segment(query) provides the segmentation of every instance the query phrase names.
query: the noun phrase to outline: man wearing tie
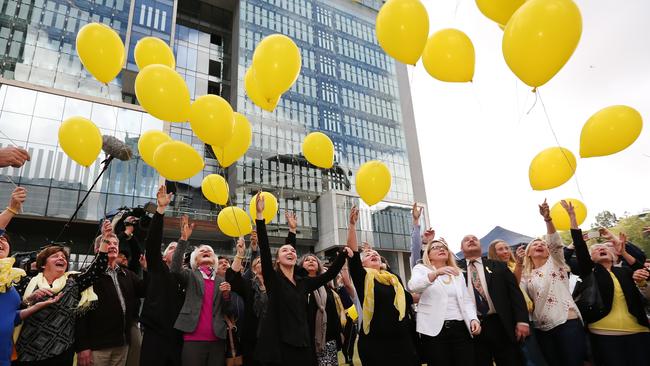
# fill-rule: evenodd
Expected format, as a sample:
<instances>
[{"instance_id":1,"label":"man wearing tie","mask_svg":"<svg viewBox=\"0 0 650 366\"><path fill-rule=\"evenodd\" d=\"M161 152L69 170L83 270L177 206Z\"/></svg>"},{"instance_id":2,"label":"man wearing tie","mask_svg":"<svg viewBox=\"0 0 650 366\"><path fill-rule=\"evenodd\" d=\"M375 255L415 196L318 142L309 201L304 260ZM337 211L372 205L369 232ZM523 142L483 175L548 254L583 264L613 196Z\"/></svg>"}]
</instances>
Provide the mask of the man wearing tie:
<instances>
[{"instance_id":1,"label":"man wearing tie","mask_svg":"<svg viewBox=\"0 0 650 366\"><path fill-rule=\"evenodd\" d=\"M481 334L475 338L476 366L490 366L495 362L497 366L515 366L524 365L524 361L517 342L523 341L529 334L528 313L525 301L514 276L504 263L481 257L482 251L479 240L473 235L466 235L461 242L461 248L465 258L458 264L465 272L469 292L476 304L477 312L482 328Z\"/></svg>"}]
</instances>

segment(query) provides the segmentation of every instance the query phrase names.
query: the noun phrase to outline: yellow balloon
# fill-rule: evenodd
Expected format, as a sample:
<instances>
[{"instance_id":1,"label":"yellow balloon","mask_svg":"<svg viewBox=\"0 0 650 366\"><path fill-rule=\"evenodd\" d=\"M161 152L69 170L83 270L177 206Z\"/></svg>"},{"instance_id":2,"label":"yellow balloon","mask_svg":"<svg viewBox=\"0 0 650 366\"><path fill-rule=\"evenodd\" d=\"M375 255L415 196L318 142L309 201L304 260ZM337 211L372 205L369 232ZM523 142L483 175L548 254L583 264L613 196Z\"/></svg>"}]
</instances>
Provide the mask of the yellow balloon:
<instances>
[{"instance_id":1,"label":"yellow balloon","mask_svg":"<svg viewBox=\"0 0 650 366\"><path fill-rule=\"evenodd\" d=\"M149 65L158 64L164 65L172 69L175 69L175 58L168 44L159 38L155 37L144 37L137 42L134 51L134 57L137 65L140 70Z\"/></svg>"},{"instance_id":2,"label":"yellow balloon","mask_svg":"<svg viewBox=\"0 0 650 366\"><path fill-rule=\"evenodd\" d=\"M196 150L186 143L179 141L172 141L161 144L156 150L154 154L154 166L160 174L168 180L175 181L179 181L191 178L200 172L204 167L204 163L203 159Z\"/></svg>"},{"instance_id":3,"label":"yellow balloon","mask_svg":"<svg viewBox=\"0 0 650 366\"><path fill-rule=\"evenodd\" d=\"M552 219L555 227L558 230L568 230L571 228L570 219L565 209L562 207L560 202L558 202L552 206L550 213ZM571 202L574 208L578 225L581 225L585 220L587 216L587 209L585 205L581 201L577 199L570 198L568 199L564 199L568 202Z\"/></svg>"},{"instance_id":4,"label":"yellow balloon","mask_svg":"<svg viewBox=\"0 0 650 366\"><path fill-rule=\"evenodd\" d=\"M217 223L218 227L225 235L236 238L247 235L252 231L251 219L245 211L235 206L229 206L220 211L217 218Z\"/></svg>"},{"instance_id":5,"label":"yellow balloon","mask_svg":"<svg viewBox=\"0 0 650 366\"><path fill-rule=\"evenodd\" d=\"M454 29L444 29L435 33L428 39L422 55L422 61L427 72L433 77L439 80L447 82L465 82L472 81L474 75L475 61L475 53L473 45L471 41L467 35L461 31Z\"/></svg>"},{"instance_id":6,"label":"yellow balloon","mask_svg":"<svg viewBox=\"0 0 650 366\"><path fill-rule=\"evenodd\" d=\"M581 133L580 144L580 156L584 158L609 155L622 151L636 141L641 132L643 124L642 117L638 111L633 108L622 105L618 105L605 108L594 114L584 125Z\"/></svg>"},{"instance_id":7,"label":"yellow balloon","mask_svg":"<svg viewBox=\"0 0 650 366\"><path fill-rule=\"evenodd\" d=\"M480 11L488 18L499 24L506 24L517 9L523 5L526 0L476 0L476 3Z\"/></svg>"},{"instance_id":8,"label":"yellow balloon","mask_svg":"<svg viewBox=\"0 0 650 366\"><path fill-rule=\"evenodd\" d=\"M204 178L201 185L201 189L203 194L209 201L219 205L224 205L228 202L229 194L229 186L225 179L221 175L215 174L210 174Z\"/></svg>"},{"instance_id":9,"label":"yellow balloon","mask_svg":"<svg viewBox=\"0 0 650 366\"><path fill-rule=\"evenodd\" d=\"M220 96L209 94L197 98L191 106L190 113L190 124L193 131L199 139L208 144L219 147L223 147L232 138L234 126L234 113L232 108L228 102Z\"/></svg>"},{"instance_id":10,"label":"yellow balloon","mask_svg":"<svg viewBox=\"0 0 650 366\"><path fill-rule=\"evenodd\" d=\"M262 192L265 202L265 208L263 214L264 219L266 224L270 223L276 216L278 211L278 202L275 196L268 192ZM252 218L256 218L256 204L257 194L255 194L249 203L249 212Z\"/></svg>"},{"instance_id":11,"label":"yellow balloon","mask_svg":"<svg viewBox=\"0 0 650 366\"><path fill-rule=\"evenodd\" d=\"M82 166L89 167L97 159L102 147L102 136L98 127L91 121L83 117L75 116L63 121L58 131L59 144L63 151L73 160Z\"/></svg>"},{"instance_id":12,"label":"yellow balloon","mask_svg":"<svg viewBox=\"0 0 650 366\"><path fill-rule=\"evenodd\" d=\"M548 190L560 186L566 182L574 175L576 167L576 159L572 152L567 149L559 147L552 147L544 150L535 156L532 161L529 168L529 179L531 186L534 190Z\"/></svg>"},{"instance_id":13,"label":"yellow balloon","mask_svg":"<svg viewBox=\"0 0 650 366\"><path fill-rule=\"evenodd\" d=\"M572 55L577 46L581 36L582 22L580 11L574 2L570 0L529 0L516 11L508 22L504 31L502 46L505 61L516 76L531 87L538 87L545 84L562 68Z\"/></svg>"},{"instance_id":14,"label":"yellow balloon","mask_svg":"<svg viewBox=\"0 0 650 366\"><path fill-rule=\"evenodd\" d=\"M301 57L300 50L290 37L280 34L274 34L266 37L260 41L255 50L253 56L253 64L254 76L260 91L265 98L270 102L291 88L298 78L301 68Z\"/></svg>"},{"instance_id":15,"label":"yellow balloon","mask_svg":"<svg viewBox=\"0 0 650 366\"><path fill-rule=\"evenodd\" d=\"M307 160L307 161L316 166L321 168L328 169L332 167L334 162L334 145L330 138L325 134L321 132L313 132L306 136L303 142L302 149L303 154Z\"/></svg>"},{"instance_id":16,"label":"yellow balloon","mask_svg":"<svg viewBox=\"0 0 650 366\"><path fill-rule=\"evenodd\" d=\"M373 205L381 201L388 193L391 187L391 175L389 170L385 164L379 161L369 161L362 165L357 172L355 179L357 192L362 199L369 205Z\"/></svg>"},{"instance_id":17,"label":"yellow balloon","mask_svg":"<svg viewBox=\"0 0 650 366\"><path fill-rule=\"evenodd\" d=\"M172 138L163 131L155 130L148 130L141 135L138 141L138 149L140 156L145 163L155 168L154 161L154 154L157 148L162 144L166 142L171 142Z\"/></svg>"},{"instance_id":18,"label":"yellow balloon","mask_svg":"<svg viewBox=\"0 0 650 366\"><path fill-rule=\"evenodd\" d=\"M229 142L223 147L212 146L213 151L217 159L222 167L228 167L244 155L252 142L252 127L246 117L240 113L234 112L235 122L233 132L233 136Z\"/></svg>"},{"instance_id":19,"label":"yellow balloon","mask_svg":"<svg viewBox=\"0 0 650 366\"><path fill-rule=\"evenodd\" d=\"M80 59L85 68L98 80L103 83L107 83L114 79L119 73L124 65L126 55L124 45L118 33L108 26L101 23L90 23L83 26L78 32L76 40L76 48Z\"/></svg>"},{"instance_id":20,"label":"yellow balloon","mask_svg":"<svg viewBox=\"0 0 650 366\"><path fill-rule=\"evenodd\" d=\"M246 72L244 79L244 84L247 96L252 102L264 110L271 112L275 109L279 101L280 96L275 97L268 99L263 95L254 77L254 72L251 66Z\"/></svg>"},{"instance_id":21,"label":"yellow balloon","mask_svg":"<svg viewBox=\"0 0 650 366\"><path fill-rule=\"evenodd\" d=\"M429 20L427 11L423 4L418 0L388 0L380 9L376 19L376 32L378 43L388 55L405 64L415 65L420 57L427 41L429 30Z\"/></svg>"},{"instance_id":22,"label":"yellow balloon","mask_svg":"<svg viewBox=\"0 0 650 366\"><path fill-rule=\"evenodd\" d=\"M148 113L157 118L165 121L174 122L184 122L189 119L190 109L190 94L187 86L184 80L177 72L166 66L157 64L147 66L140 71L136 77L135 84L135 93L140 104Z\"/></svg>"}]
</instances>

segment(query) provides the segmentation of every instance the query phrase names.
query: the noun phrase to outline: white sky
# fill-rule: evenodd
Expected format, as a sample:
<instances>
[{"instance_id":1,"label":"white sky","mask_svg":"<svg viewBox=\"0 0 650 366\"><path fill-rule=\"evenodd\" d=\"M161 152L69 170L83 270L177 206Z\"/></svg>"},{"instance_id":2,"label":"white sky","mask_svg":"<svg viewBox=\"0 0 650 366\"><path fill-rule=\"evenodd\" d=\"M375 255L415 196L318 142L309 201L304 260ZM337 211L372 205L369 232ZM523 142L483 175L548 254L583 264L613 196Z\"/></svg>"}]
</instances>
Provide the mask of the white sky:
<instances>
[{"instance_id":1,"label":"white sky","mask_svg":"<svg viewBox=\"0 0 650 366\"><path fill-rule=\"evenodd\" d=\"M481 237L497 225L532 236L544 233L545 227L536 206L547 197L551 205L563 198L579 198L575 178L556 189L538 192L531 190L528 178L529 163L539 151L556 145L539 102L528 115L535 98L529 87L515 77L505 63L501 50L502 32L496 24L482 15L473 0L423 0L429 12L430 33L449 27L461 29L472 39L476 53L476 70L473 84L453 84L440 82L430 77L420 63L409 71L413 79L411 85L431 223L439 236L445 237L454 249L458 249L463 235L471 233ZM578 157L577 175L589 215L583 226L587 228L599 211L609 210L619 215L639 212L650 207L647 197L650 186L650 128L645 128L635 143L624 151L607 157L579 159L579 140L582 126L592 114L609 105L625 104L637 109L648 123L650 115L650 0L577 0L583 19L582 38L572 58L552 80L540 88L541 95L560 142Z\"/></svg>"}]
</instances>

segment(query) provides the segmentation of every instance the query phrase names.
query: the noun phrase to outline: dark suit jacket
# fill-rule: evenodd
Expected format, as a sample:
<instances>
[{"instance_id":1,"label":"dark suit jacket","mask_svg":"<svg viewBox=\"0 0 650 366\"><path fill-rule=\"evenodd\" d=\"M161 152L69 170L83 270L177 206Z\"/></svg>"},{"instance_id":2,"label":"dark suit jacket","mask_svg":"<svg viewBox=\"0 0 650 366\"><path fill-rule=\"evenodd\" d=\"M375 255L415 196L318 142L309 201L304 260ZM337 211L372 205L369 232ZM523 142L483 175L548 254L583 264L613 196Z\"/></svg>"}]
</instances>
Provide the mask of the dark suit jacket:
<instances>
[{"instance_id":1,"label":"dark suit jacket","mask_svg":"<svg viewBox=\"0 0 650 366\"><path fill-rule=\"evenodd\" d=\"M487 284L489 295L497 313L511 341L516 343L515 328L517 323L529 323L529 318L526 303L514 275L503 262L482 258L483 267ZM459 261L459 267L466 271L467 265L465 260ZM466 282L468 277L466 274Z\"/></svg>"},{"instance_id":2,"label":"dark suit jacket","mask_svg":"<svg viewBox=\"0 0 650 366\"><path fill-rule=\"evenodd\" d=\"M592 261L586 244L582 236L582 230L571 230L571 234L573 239L578 262L579 274L581 276L589 275L593 269L599 291L605 308L603 315L596 319L588 319L593 323L603 318L611 312L614 294L614 283L607 269L601 265ZM632 277L633 271L644 268L642 264L638 261L628 267L612 267L611 270L621 286L627 305L628 311L637 319L637 323L648 328L649 324L643 305L643 300Z\"/></svg>"}]
</instances>

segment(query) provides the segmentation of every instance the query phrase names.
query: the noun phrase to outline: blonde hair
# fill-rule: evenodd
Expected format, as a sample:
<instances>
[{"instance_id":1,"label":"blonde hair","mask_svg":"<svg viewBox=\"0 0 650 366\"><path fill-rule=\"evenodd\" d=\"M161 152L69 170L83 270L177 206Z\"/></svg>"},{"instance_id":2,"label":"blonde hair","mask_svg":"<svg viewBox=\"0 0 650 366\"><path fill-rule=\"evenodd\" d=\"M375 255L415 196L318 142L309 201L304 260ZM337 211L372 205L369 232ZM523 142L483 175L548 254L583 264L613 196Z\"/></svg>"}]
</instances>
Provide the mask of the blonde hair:
<instances>
[{"instance_id":1,"label":"blonde hair","mask_svg":"<svg viewBox=\"0 0 650 366\"><path fill-rule=\"evenodd\" d=\"M515 265L516 261L512 250L506 241L501 239L496 239L490 243L488 250L488 259L494 260L501 261L496 252L496 245L500 243L501 243L505 244L510 254L507 263L508 266Z\"/></svg>"},{"instance_id":2,"label":"blonde hair","mask_svg":"<svg viewBox=\"0 0 650 366\"><path fill-rule=\"evenodd\" d=\"M425 245L424 250L423 248L422 262L425 266L431 269L436 268L432 264L429 257L429 253L432 248L434 243L440 243L446 248L447 252L447 256L446 265L454 268L458 268L456 261L447 244L444 240L440 239L435 239Z\"/></svg>"},{"instance_id":3,"label":"blonde hair","mask_svg":"<svg viewBox=\"0 0 650 366\"><path fill-rule=\"evenodd\" d=\"M544 236L536 238L530 241L527 245L525 249L525 256L523 262L523 274L528 275L531 273L534 268L534 264L532 258L529 253L532 246L535 242L539 241L543 242L546 246L549 252L549 256L546 260L550 259L556 262L555 264L566 271L566 272L570 272L570 268L568 267L563 258L559 264L550 254L550 249L548 246L547 235Z\"/></svg>"}]
</instances>

